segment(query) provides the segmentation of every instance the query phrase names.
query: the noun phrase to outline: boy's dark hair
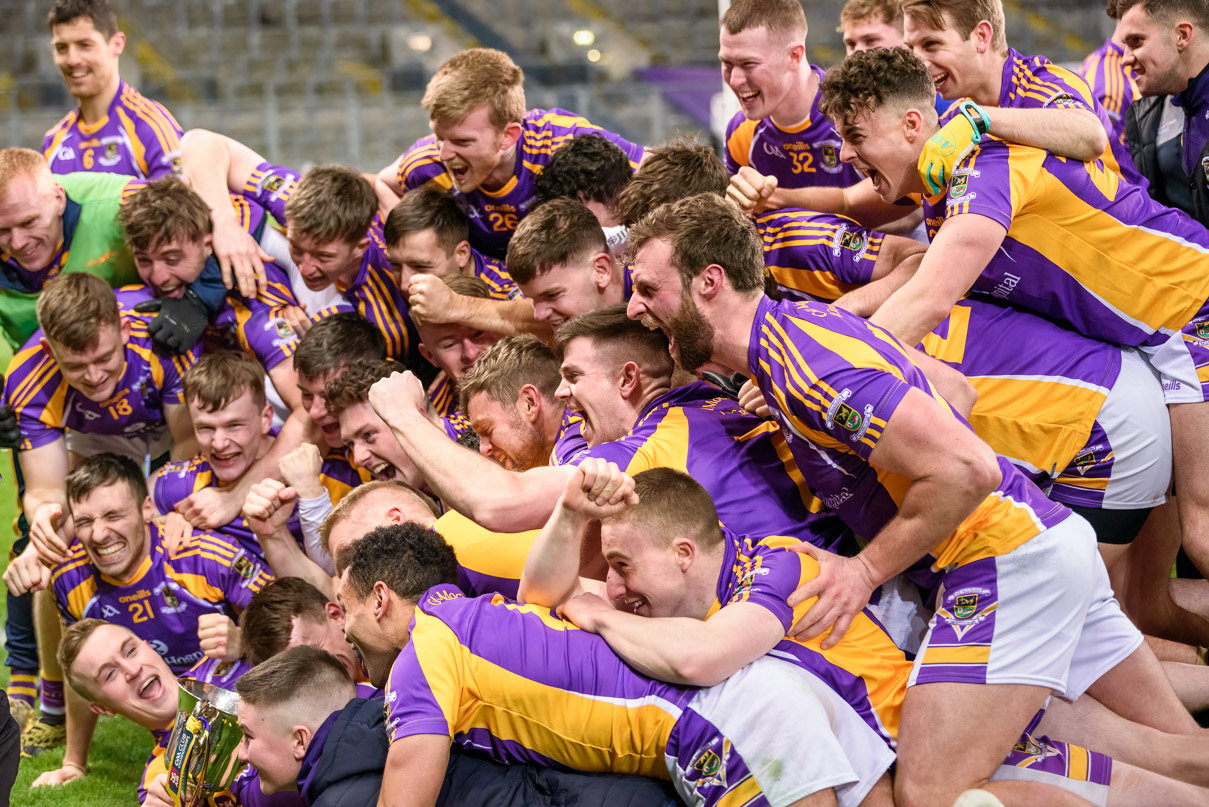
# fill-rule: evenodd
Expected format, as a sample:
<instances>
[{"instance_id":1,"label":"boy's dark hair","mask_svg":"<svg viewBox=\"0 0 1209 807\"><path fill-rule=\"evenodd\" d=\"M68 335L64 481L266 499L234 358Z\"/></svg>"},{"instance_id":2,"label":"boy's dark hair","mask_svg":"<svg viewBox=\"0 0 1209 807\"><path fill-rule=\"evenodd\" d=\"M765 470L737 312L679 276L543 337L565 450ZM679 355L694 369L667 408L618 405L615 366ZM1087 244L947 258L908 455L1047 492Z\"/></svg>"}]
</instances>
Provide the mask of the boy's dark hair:
<instances>
[{"instance_id":1,"label":"boy's dark hair","mask_svg":"<svg viewBox=\"0 0 1209 807\"><path fill-rule=\"evenodd\" d=\"M456 585L458 580L458 565L454 551L436 531L414 522L405 522L377 528L347 548L341 559L347 567L346 580L352 595L364 600L377 582L382 582L402 599L415 603L427 589L444 584Z\"/></svg>"},{"instance_id":2,"label":"boy's dark hair","mask_svg":"<svg viewBox=\"0 0 1209 807\"><path fill-rule=\"evenodd\" d=\"M131 458L107 452L86 458L66 479L65 490L69 504L81 501L97 488L108 486L123 481L127 486L138 507L141 507L148 494L145 478L141 469Z\"/></svg>"},{"instance_id":3,"label":"boy's dark hair","mask_svg":"<svg viewBox=\"0 0 1209 807\"><path fill-rule=\"evenodd\" d=\"M1137 5L1141 5L1149 17L1167 22L1175 22L1177 18L1184 18L1202 27L1209 27L1209 4L1203 0L1109 0L1108 15L1119 20L1128 10Z\"/></svg>"},{"instance_id":4,"label":"boy's dark hair","mask_svg":"<svg viewBox=\"0 0 1209 807\"><path fill-rule=\"evenodd\" d=\"M609 253L606 236L594 214L577 199L558 198L533 209L520 223L508 245L506 264L512 279L519 284L527 284L557 266L585 260L599 253Z\"/></svg>"},{"instance_id":5,"label":"boy's dark hair","mask_svg":"<svg viewBox=\"0 0 1209 807\"><path fill-rule=\"evenodd\" d=\"M109 41L118 31L117 15L106 0L57 0L49 11L47 19L48 27L52 29L58 25L67 24L81 17L89 18L97 30Z\"/></svg>"},{"instance_id":6,"label":"boy's dark hair","mask_svg":"<svg viewBox=\"0 0 1209 807\"><path fill-rule=\"evenodd\" d=\"M407 192L388 214L383 231L386 246L396 246L406 235L431 229L435 232L438 243L448 256L452 254L455 248L469 237L469 217L456 199L444 190L430 185L426 185Z\"/></svg>"},{"instance_id":7,"label":"boy's dark hair","mask_svg":"<svg viewBox=\"0 0 1209 807\"><path fill-rule=\"evenodd\" d=\"M370 388L378 381L388 377L394 372L406 369L403 365L385 360L358 360L348 364L340 375L328 383L325 390L328 411L337 416L345 410L358 404L367 402Z\"/></svg>"},{"instance_id":8,"label":"boy's dark hair","mask_svg":"<svg viewBox=\"0 0 1209 807\"><path fill-rule=\"evenodd\" d=\"M642 166L617 199L617 214L622 223L628 226L634 225L648 213L661 205L703 193L714 193L724 197L730 183L730 176L723 162L712 148L689 138L679 137L666 144L647 150Z\"/></svg>"},{"instance_id":9,"label":"boy's dark hair","mask_svg":"<svg viewBox=\"0 0 1209 807\"><path fill-rule=\"evenodd\" d=\"M620 192L630 180L633 173L628 155L617 145L600 134L590 133L577 136L556 151L549 164L535 180L535 189L539 204L563 197L597 202L612 209Z\"/></svg>"},{"instance_id":10,"label":"boy's dark hair","mask_svg":"<svg viewBox=\"0 0 1209 807\"><path fill-rule=\"evenodd\" d=\"M859 114L875 112L891 102L905 101L918 107L923 111L934 110L935 85L924 63L907 48L876 48L854 53L846 58L838 67L831 68L822 82L820 109L841 127L848 124Z\"/></svg>"},{"instance_id":11,"label":"boy's dark hair","mask_svg":"<svg viewBox=\"0 0 1209 807\"><path fill-rule=\"evenodd\" d=\"M343 368L353 361L364 360L384 360L387 355L386 341L381 332L361 314L354 312L340 312L327 317L314 324L298 343L294 355L294 367L299 376L309 380L313 380Z\"/></svg>"},{"instance_id":12,"label":"boy's dark hair","mask_svg":"<svg viewBox=\"0 0 1209 807\"><path fill-rule=\"evenodd\" d=\"M320 626L327 618L327 597L309 582L296 577L282 577L270 581L254 595L240 618L240 627L247 660L255 666L287 649L296 618L304 618Z\"/></svg>"}]
</instances>

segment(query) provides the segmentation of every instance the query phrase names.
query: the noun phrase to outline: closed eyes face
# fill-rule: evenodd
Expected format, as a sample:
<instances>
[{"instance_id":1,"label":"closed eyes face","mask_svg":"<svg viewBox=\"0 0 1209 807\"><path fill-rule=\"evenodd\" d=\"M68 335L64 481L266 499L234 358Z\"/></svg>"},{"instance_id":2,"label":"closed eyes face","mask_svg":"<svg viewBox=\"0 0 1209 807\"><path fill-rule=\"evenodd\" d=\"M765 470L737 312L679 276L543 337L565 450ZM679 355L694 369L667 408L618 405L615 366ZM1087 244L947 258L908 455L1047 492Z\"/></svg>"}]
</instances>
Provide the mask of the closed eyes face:
<instances>
[{"instance_id":1,"label":"closed eyes face","mask_svg":"<svg viewBox=\"0 0 1209 807\"><path fill-rule=\"evenodd\" d=\"M125 628L117 625L104 625L96 628L81 644L72 667L74 676L85 683L89 699L147 728L161 729L172 720L176 712L178 695L175 677L162 658L144 641Z\"/></svg>"}]
</instances>

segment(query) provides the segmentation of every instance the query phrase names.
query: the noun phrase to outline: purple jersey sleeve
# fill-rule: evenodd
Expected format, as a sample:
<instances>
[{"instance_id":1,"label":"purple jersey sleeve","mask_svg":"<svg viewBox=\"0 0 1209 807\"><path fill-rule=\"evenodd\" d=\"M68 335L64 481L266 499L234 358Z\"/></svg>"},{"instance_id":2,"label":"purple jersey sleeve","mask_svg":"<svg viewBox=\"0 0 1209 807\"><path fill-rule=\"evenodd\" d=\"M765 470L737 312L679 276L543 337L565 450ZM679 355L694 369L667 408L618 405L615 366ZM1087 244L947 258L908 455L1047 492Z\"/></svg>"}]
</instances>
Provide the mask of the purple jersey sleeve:
<instances>
[{"instance_id":1,"label":"purple jersey sleeve","mask_svg":"<svg viewBox=\"0 0 1209 807\"><path fill-rule=\"evenodd\" d=\"M256 202L269 211L278 222L285 225L285 205L298 184L301 174L291 169L265 162L258 165L245 182L242 193L246 198Z\"/></svg>"},{"instance_id":2,"label":"purple jersey sleeve","mask_svg":"<svg viewBox=\"0 0 1209 807\"><path fill-rule=\"evenodd\" d=\"M814 428L825 433L866 461L878 441L887 422L911 386L892 373L884 370L848 366L812 383L802 395L796 393L788 396L790 409L793 415ZM797 382L791 382L791 386L800 391Z\"/></svg>"},{"instance_id":3,"label":"purple jersey sleeve","mask_svg":"<svg viewBox=\"0 0 1209 807\"><path fill-rule=\"evenodd\" d=\"M53 358L38 342L42 332L38 330L12 360L7 370L3 400L15 411L21 436L20 451L26 451L52 443L64 435L62 417L66 386Z\"/></svg>"},{"instance_id":4,"label":"purple jersey sleeve","mask_svg":"<svg viewBox=\"0 0 1209 807\"><path fill-rule=\"evenodd\" d=\"M188 460L168 463L162 467L154 477L151 492L156 509L159 513L166 514L174 511L177 505L199 488L197 481L197 465L205 461L198 457Z\"/></svg>"},{"instance_id":5,"label":"purple jersey sleeve","mask_svg":"<svg viewBox=\"0 0 1209 807\"><path fill-rule=\"evenodd\" d=\"M807 569L818 568L809 557L789 550L789 546L800 545L799 539L780 536L770 536L753 545L748 538L743 540L743 548L732 570L733 579L725 605L742 602L750 602L761 606L774 613L787 632L795 620L794 609L787 604L788 597L807 580L814 577L817 572L807 573Z\"/></svg>"},{"instance_id":6,"label":"purple jersey sleeve","mask_svg":"<svg viewBox=\"0 0 1209 807\"><path fill-rule=\"evenodd\" d=\"M1010 149L1003 141L989 140L956 167L949 183L945 205L946 218L966 213L976 213L1000 223L1005 229L1009 229L1020 202L1011 169Z\"/></svg>"},{"instance_id":7,"label":"purple jersey sleeve","mask_svg":"<svg viewBox=\"0 0 1209 807\"><path fill-rule=\"evenodd\" d=\"M735 158L732 153L731 142L735 132L745 119L741 112L733 116L729 122L726 129L723 141L727 146L723 149L725 163L728 173L733 175L739 172L741 165Z\"/></svg>"},{"instance_id":8,"label":"purple jersey sleeve","mask_svg":"<svg viewBox=\"0 0 1209 807\"><path fill-rule=\"evenodd\" d=\"M441 188L448 189L451 183L444 165L439 158L439 149L436 145L435 136L429 135L415 142L400 158L397 173L397 182L404 192L420 187L434 180Z\"/></svg>"},{"instance_id":9,"label":"purple jersey sleeve","mask_svg":"<svg viewBox=\"0 0 1209 807\"><path fill-rule=\"evenodd\" d=\"M271 572L261 560L249 554L242 548L220 536L212 533L195 532L191 538L172 559L173 564L179 571L201 577L212 587L221 591L225 601L238 610L245 609L253 596L272 578ZM201 551L189 552L193 546Z\"/></svg>"},{"instance_id":10,"label":"purple jersey sleeve","mask_svg":"<svg viewBox=\"0 0 1209 807\"><path fill-rule=\"evenodd\" d=\"M834 301L846 290L841 284L864 285L871 281L884 238L882 233L860 226L857 222L845 217L805 210L781 210L755 218L763 240L765 263L771 275L787 291L805 294L823 301Z\"/></svg>"},{"instance_id":11,"label":"purple jersey sleeve","mask_svg":"<svg viewBox=\"0 0 1209 807\"><path fill-rule=\"evenodd\" d=\"M440 698L457 698L462 692L461 671L458 662L459 643L451 630L435 617L425 612L423 602L415 610L408 645L399 653L388 678L385 698L387 735L391 743L409 736L431 734L453 737L453 730L446 715L456 713L456 703L441 703Z\"/></svg>"}]
</instances>

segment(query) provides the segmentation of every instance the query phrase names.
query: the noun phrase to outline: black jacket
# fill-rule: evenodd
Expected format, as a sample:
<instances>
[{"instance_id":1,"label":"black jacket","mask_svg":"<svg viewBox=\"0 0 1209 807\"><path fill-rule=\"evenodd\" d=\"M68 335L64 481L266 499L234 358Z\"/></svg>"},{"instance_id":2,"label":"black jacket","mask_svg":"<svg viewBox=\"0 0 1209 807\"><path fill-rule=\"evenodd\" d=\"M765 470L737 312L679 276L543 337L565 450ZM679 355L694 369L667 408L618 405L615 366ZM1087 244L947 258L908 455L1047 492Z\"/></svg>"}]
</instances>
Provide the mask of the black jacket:
<instances>
[{"instance_id":1,"label":"black jacket","mask_svg":"<svg viewBox=\"0 0 1209 807\"><path fill-rule=\"evenodd\" d=\"M1169 96L1140 97L1128 109L1126 123L1126 137L1133 160L1139 171L1149 182L1149 194L1157 201L1168 206L1178 206L1168 196L1159 166L1158 149L1158 134L1165 106L1172 102ZM1209 141L1197 160L1198 168L1193 171L1193 175L1185 177L1192 202L1191 210L1181 205L1182 210L1208 228L1209 226L1209 169L1201 170L1201 166L1209 165Z\"/></svg>"},{"instance_id":2,"label":"black jacket","mask_svg":"<svg viewBox=\"0 0 1209 807\"><path fill-rule=\"evenodd\" d=\"M303 761L299 776L299 791L311 807L372 807L377 803L387 756L388 744L385 726L385 713L382 698L363 699L355 697L344 709L330 717L317 733Z\"/></svg>"}]
</instances>

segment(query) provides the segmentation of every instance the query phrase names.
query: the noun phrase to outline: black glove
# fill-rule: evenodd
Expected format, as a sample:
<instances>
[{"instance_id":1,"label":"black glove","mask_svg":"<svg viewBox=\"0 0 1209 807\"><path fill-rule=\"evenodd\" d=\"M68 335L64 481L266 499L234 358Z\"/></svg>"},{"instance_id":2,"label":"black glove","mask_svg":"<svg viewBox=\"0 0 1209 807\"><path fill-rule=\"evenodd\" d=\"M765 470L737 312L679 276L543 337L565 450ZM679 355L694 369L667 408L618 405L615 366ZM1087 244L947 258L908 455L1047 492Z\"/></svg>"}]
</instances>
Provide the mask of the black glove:
<instances>
[{"instance_id":1,"label":"black glove","mask_svg":"<svg viewBox=\"0 0 1209 807\"><path fill-rule=\"evenodd\" d=\"M148 325L148 331L154 341L167 347L178 354L184 354L199 341L208 323L208 311L196 296L187 292L183 298L159 298L137 304L134 310L139 313L159 313Z\"/></svg>"},{"instance_id":2,"label":"black glove","mask_svg":"<svg viewBox=\"0 0 1209 807\"><path fill-rule=\"evenodd\" d=\"M3 403L0 407L0 448L18 448L21 442L21 437L16 414L9 405ZM0 390L4 385L4 376L0 373Z\"/></svg>"}]
</instances>

